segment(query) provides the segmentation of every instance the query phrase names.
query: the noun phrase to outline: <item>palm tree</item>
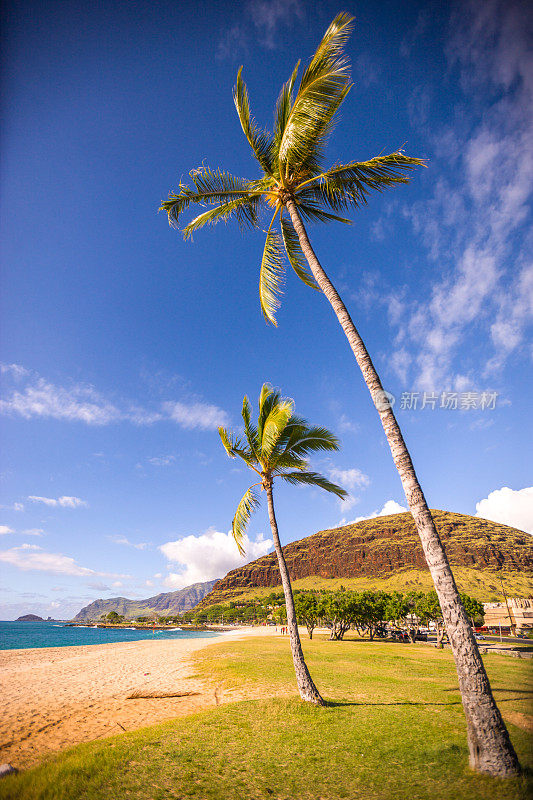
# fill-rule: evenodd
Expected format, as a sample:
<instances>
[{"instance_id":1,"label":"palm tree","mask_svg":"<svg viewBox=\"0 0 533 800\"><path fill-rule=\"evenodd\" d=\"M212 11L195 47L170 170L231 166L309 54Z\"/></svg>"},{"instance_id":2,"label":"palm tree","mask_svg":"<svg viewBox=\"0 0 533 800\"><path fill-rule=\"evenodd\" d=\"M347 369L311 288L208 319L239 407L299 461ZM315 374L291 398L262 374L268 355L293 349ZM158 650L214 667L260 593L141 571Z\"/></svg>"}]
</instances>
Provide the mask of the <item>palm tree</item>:
<instances>
[{"instance_id":1,"label":"palm tree","mask_svg":"<svg viewBox=\"0 0 533 800\"><path fill-rule=\"evenodd\" d=\"M251 408L247 396L243 399L242 415L244 423L244 439L220 427L219 432L226 451L231 458L240 457L260 479L246 491L237 508L232 524L232 532L240 552L244 556L243 539L252 512L260 505L256 487L266 492L270 525L279 567L286 606L287 624L297 684L302 700L320 705L324 702L312 680L305 662L300 640L290 578L280 542L274 507L273 488L274 480L280 479L290 483L317 486L342 498L346 496L346 492L320 474L310 471L306 456L313 452L338 450L339 443L335 436L323 427L310 427L305 420L295 415L293 401L282 397L266 383L261 388L257 426L251 422Z\"/></svg>"},{"instance_id":2,"label":"palm tree","mask_svg":"<svg viewBox=\"0 0 533 800\"><path fill-rule=\"evenodd\" d=\"M482 772L502 776L516 774L520 768L506 728L492 694L490 685L440 537L419 483L404 439L375 367L347 309L312 248L304 222L350 221L333 212L364 206L371 191L382 191L396 184L409 182L409 171L425 162L421 159L410 157L400 150L362 162L353 161L323 168L325 145L337 113L350 88L348 68L344 47L351 30L353 18L342 12L332 21L295 90L299 62L278 97L273 134L259 129L251 115L247 90L239 70L233 97L242 128L263 173L259 179L245 180L218 169L201 168L190 173L193 187L184 184L162 204L171 225L178 228L181 215L192 203L210 207L182 228L186 239L201 227L234 217L241 227L260 228L260 210L270 207L273 213L267 229L260 269L259 291L262 313L273 325L280 298L284 255L304 283L323 292L329 301L348 340L379 415L412 513L439 599L454 656L467 724L471 767Z\"/></svg>"}]
</instances>

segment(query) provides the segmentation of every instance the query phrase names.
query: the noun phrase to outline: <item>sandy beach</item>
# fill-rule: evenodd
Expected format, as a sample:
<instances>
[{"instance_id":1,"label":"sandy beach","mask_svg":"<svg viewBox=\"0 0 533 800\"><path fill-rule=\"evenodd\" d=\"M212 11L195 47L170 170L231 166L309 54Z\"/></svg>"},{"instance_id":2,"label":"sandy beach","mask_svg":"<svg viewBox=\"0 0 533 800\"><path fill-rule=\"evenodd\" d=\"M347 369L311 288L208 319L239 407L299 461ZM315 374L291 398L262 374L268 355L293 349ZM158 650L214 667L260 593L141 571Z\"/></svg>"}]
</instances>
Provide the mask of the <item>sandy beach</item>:
<instances>
[{"instance_id":1,"label":"sandy beach","mask_svg":"<svg viewBox=\"0 0 533 800\"><path fill-rule=\"evenodd\" d=\"M235 693L222 692L221 688L191 676L190 657L193 652L224 640L253 636L275 635L272 628L259 627L237 629L219 637L172 640L146 640L133 642L84 646L0 651L1 688L4 712L0 721L0 763L10 763L19 769L33 766L52 753L76 744L132 730L168 719L186 715L207 707L242 698ZM175 694L184 696L128 699L132 693L147 694Z\"/></svg>"}]
</instances>

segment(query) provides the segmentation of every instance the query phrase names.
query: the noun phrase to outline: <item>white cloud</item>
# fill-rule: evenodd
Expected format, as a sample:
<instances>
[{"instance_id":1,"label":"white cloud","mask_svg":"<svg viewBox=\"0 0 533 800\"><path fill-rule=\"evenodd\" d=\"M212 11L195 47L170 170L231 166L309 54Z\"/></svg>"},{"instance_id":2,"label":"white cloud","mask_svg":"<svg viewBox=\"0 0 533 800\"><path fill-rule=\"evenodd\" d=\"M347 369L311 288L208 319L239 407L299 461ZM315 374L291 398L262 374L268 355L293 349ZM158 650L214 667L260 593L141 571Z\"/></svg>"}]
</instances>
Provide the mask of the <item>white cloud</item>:
<instances>
[{"instance_id":1,"label":"white cloud","mask_svg":"<svg viewBox=\"0 0 533 800\"><path fill-rule=\"evenodd\" d=\"M3 374L9 375L15 379L19 379L29 374L28 370L20 365L14 364L0 364L0 373Z\"/></svg>"},{"instance_id":2,"label":"white cloud","mask_svg":"<svg viewBox=\"0 0 533 800\"><path fill-rule=\"evenodd\" d=\"M348 511L360 502L360 499L349 494L346 498L340 498L338 502L342 511L346 512Z\"/></svg>"},{"instance_id":3,"label":"white cloud","mask_svg":"<svg viewBox=\"0 0 533 800\"><path fill-rule=\"evenodd\" d=\"M349 522L343 519L337 524L340 526L355 523L366 520L395 514L405 512L407 509L393 500L387 500L381 509L374 511L367 515L357 517Z\"/></svg>"},{"instance_id":4,"label":"white cloud","mask_svg":"<svg viewBox=\"0 0 533 800\"><path fill-rule=\"evenodd\" d=\"M145 581L145 585L148 587L152 587L154 586L154 582L152 580L148 579Z\"/></svg>"},{"instance_id":5,"label":"white cloud","mask_svg":"<svg viewBox=\"0 0 533 800\"><path fill-rule=\"evenodd\" d=\"M4 371L18 383L8 391L5 399L0 400L0 413L21 416L26 419L41 418L84 423L90 425L102 426L125 421L138 425L149 425L166 420L174 421L186 429L211 430L228 423L228 415L218 407L195 399L181 402L169 401L163 403L156 409L147 409L131 402L123 401L119 404L111 401L90 385L78 383L67 387L56 386L38 375L16 365L10 365L7 369L4 364Z\"/></svg>"},{"instance_id":6,"label":"white cloud","mask_svg":"<svg viewBox=\"0 0 533 800\"><path fill-rule=\"evenodd\" d=\"M165 455L167 456L153 457L147 459L149 463L155 466L168 466L175 462L176 458L174 455Z\"/></svg>"},{"instance_id":7,"label":"white cloud","mask_svg":"<svg viewBox=\"0 0 533 800\"><path fill-rule=\"evenodd\" d=\"M353 489L357 487L362 488L368 487L370 483L370 478L360 470L356 468L347 469L329 468L329 476L333 482L338 483L342 488L349 489Z\"/></svg>"},{"instance_id":8,"label":"white cloud","mask_svg":"<svg viewBox=\"0 0 533 800\"><path fill-rule=\"evenodd\" d=\"M345 433L354 433L359 432L360 428L359 424L350 419L346 414L341 414L337 424L339 431Z\"/></svg>"},{"instance_id":9,"label":"white cloud","mask_svg":"<svg viewBox=\"0 0 533 800\"><path fill-rule=\"evenodd\" d=\"M17 533L22 535L31 536L43 536L44 530L39 528L35 528L25 529L18 531L2 525L0 528L0 535L5 534L13 534Z\"/></svg>"},{"instance_id":10,"label":"white cloud","mask_svg":"<svg viewBox=\"0 0 533 800\"><path fill-rule=\"evenodd\" d=\"M73 558L60 554L44 552L39 546L25 543L18 547L14 547L4 551L0 551L0 561L16 567L24 571L40 571L52 574L64 574L74 576L96 576L113 577L113 575L108 573L100 572L78 565Z\"/></svg>"},{"instance_id":11,"label":"white cloud","mask_svg":"<svg viewBox=\"0 0 533 800\"><path fill-rule=\"evenodd\" d=\"M58 419L70 421L78 421L94 425L104 425L121 419L122 415L118 408L106 400L90 386L80 385L75 385L68 389L56 386L41 378L31 377L22 391L12 390L7 399L0 401L0 410L6 413L19 415L26 419L37 417Z\"/></svg>"},{"instance_id":12,"label":"white cloud","mask_svg":"<svg viewBox=\"0 0 533 800\"><path fill-rule=\"evenodd\" d=\"M221 409L216 406L197 402L198 403L187 404L180 402L165 402L163 407L169 418L187 429L215 430L220 426L226 426L229 421L227 414Z\"/></svg>"},{"instance_id":13,"label":"white cloud","mask_svg":"<svg viewBox=\"0 0 533 800\"><path fill-rule=\"evenodd\" d=\"M248 4L247 9L252 18L254 24L261 37L261 42L267 49L274 49L276 45L277 33L278 27L283 24L290 24L303 18L303 3L299 0L251 0Z\"/></svg>"},{"instance_id":14,"label":"white cloud","mask_svg":"<svg viewBox=\"0 0 533 800\"><path fill-rule=\"evenodd\" d=\"M115 588L119 588L123 587L123 583L120 581L115 581L112 583L112 587Z\"/></svg>"},{"instance_id":15,"label":"white cloud","mask_svg":"<svg viewBox=\"0 0 533 800\"><path fill-rule=\"evenodd\" d=\"M0 505L0 509L5 510L19 511L23 511L25 506L21 503L19 502L15 502L11 505Z\"/></svg>"},{"instance_id":16,"label":"white cloud","mask_svg":"<svg viewBox=\"0 0 533 800\"><path fill-rule=\"evenodd\" d=\"M177 572L170 572L164 580L166 586L173 589L179 589L197 582L203 582L222 577L228 572L268 553L273 545L272 540L259 538L252 542L246 535L243 543L246 553L244 559L240 556L231 532L224 533L211 528L199 536L190 535L179 540L164 543L159 549L170 563L179 565Z\"/></svg>"},{"instance_id":17,"label":"white cloud","mask_svg":"<svg viewBox=\"0 0 533 800\"><path fill-rule=\"evenodd\" d=\"M527 487L520 490L514 490L506 487L490 492L488 497L476 503L476 516L514 527L533 534L533 487Z\"/></svg>"},{"instance_id":18,"label":"white cloud","mask_svg":"<svg viewBox=\"0 0 533 800\"><path fill-rule=\"evenodd\" d=\"M303 18L304 6L302 0L249 0L243 7L235 5L238 14L226 30L222 31L216 52L216 59L240 59L242 64L243 56L249 52L251 44L255 47L259 44L270 51L276 47L278 40L278 29L283 25L290 25Z\"/></svg>"},{"instance_id":19,"label":"white cloud","mask_svg":"<svg viewBox=\"0 0 533 800\"><path fill-rule=\"evenodd\" d=\"M118 535L114 536L107 537L116 544L118 544L132 547L139 550L143 550L148 547L148 543L144 542L136 543L130 542L127 538L123 536Z\"/></svg>"},{"instance_id":20,"label":"white cloud","mask_svg":"<svg viewBox=\"0 0 533 800\"><path fill-rule=\"evenodd\" d=\"M69 496L62 496L58 498L50 498L38 496L29 496L27 499L32 502L43 504L50 507L74 508L85 507L89 504L77 497Z\"/></svg>"},{"instance_id":21,"label":"white cloud","mask_svg":"<svg viewBox=\"0 0 533 800\"><path fill-rule=\"evenodd\" d=\"M391 364L404 383L409 373L416 388L441 391L456 388L456 356L461 356L463 376L467 358L484 377L502 370L510 353L525 352L527 326L533 317L533 273L529 260L528 225L533 174L533 73L528 43L530 24L525 5L513 2L465 0L452 11L447 54L451 70L458 70L464 95L456 105L454 129L433 131L431 169L440 171L431 196L403 211L427 249L427 260L434 262L437 276L430 288L430 302L423 306L413 300L397 339L398 355ZM488 363L477 363L475 359L486 358L488 346ZM482 350L477 344L484 339L487 344ZM409 350L414 357L409 361L404 354Z\"/></svg>"}]
</instances>

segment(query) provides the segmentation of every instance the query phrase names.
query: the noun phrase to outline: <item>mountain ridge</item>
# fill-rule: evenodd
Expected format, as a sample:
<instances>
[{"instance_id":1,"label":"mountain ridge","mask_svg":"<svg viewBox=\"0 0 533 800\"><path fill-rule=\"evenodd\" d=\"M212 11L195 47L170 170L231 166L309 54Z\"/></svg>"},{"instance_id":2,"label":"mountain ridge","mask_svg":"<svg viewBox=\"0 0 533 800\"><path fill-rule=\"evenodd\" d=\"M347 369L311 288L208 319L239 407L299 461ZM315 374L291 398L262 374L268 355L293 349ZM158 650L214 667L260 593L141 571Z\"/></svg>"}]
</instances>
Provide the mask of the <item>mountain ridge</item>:
<instances>
[{"instance_id":1,"label":"mountain ridge","mask_svg":"<svg viewBox=\"0 0 533 800\"><path fill-rule=\"evenodd\" d=\"M162 616L171 615L176 615L189 610L196 606L213 587L218 579L196 583L177 591L158 594L144 600L131 600L124 597L120 597L96 600L81 609L73 619L78 622L98 619L103 615L113 611L129 619L142 615L158 614Z\"/></svg>"}]
</instances>

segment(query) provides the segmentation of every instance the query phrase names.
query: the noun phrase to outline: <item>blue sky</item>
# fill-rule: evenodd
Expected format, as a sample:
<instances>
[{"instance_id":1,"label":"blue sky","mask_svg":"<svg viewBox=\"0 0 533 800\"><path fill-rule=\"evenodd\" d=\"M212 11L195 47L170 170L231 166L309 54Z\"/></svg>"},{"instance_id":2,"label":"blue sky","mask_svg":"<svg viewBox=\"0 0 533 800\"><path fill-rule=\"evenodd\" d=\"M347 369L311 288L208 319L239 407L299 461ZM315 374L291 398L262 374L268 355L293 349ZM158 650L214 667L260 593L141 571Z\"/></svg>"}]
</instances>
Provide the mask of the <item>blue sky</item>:
<instances>
[{"instance_id":1,"label":"blue sky","mask_svg":"<svg viewBox=\"0 0 533 800\"><path fill-rule=\"evenodd\" d=\"M270 126L277 92L299 58L308 59L340 5L286 0L231 2L18 2L4 6L2 170L2 473L0 618L9 619L27 611L68 617L96 597L144 597L215 577L242 563L228 534L235 507L249 483L247 474L225 456L215 429L221 423L237 426L244 393L254 400L266 379L295 399L297 412L339 434L343 450L312 464L351 491L348 503L311 489L280 488L277 494L278 522L285 542L340 523L405 506L381 426L347 345L326 299L288 275L277 330L266 325L260 313L257 288L263 233L242 235L231 224L200 232L186 243L156 210L171 189L202 163L251 178L258 175L230 96L241 63L257 121ZM415 172L410 185L374 197L349 226L310 227L314 248L348 305L388 390L395 395L397 414L430 506L484 516L533 531L533 494L529 464L532 288L530 193L533 175L533 76L525 2L404 3L393 0L350 4L357 23L348 47L354 82L328 150L328 161L363 159L404 146L408 154L427 158L429 168ZM268 524L264 507L250 524L249 560L270 550ZM440 408L442 392L457 392L458 408Z\"/></svg>"}]
</instances>

